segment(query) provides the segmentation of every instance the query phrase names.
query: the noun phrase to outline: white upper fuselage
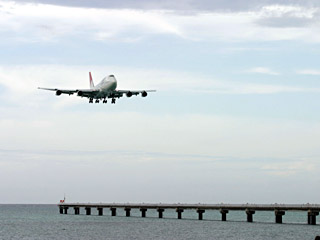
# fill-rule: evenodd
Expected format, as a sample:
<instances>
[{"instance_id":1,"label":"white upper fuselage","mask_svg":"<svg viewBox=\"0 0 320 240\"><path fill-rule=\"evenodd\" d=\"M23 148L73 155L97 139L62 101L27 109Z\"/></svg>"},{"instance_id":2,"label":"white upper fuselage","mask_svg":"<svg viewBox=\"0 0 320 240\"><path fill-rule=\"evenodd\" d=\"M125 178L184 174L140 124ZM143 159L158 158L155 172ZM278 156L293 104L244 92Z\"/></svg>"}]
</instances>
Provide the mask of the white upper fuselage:
<instances>
[{"instance_id":1,"label":"white upper fuselage","mask_svg":"<svg viewBox=\"0 0 320 240\"><path fill-rule=\"evenodd\" d=\"M112 91L116 90L117 85L117 81L114 75L109 75L109 76L104 78L100 83L93 87L93 89L99 90L102 91Z\"/></svg>"}]
</instances>

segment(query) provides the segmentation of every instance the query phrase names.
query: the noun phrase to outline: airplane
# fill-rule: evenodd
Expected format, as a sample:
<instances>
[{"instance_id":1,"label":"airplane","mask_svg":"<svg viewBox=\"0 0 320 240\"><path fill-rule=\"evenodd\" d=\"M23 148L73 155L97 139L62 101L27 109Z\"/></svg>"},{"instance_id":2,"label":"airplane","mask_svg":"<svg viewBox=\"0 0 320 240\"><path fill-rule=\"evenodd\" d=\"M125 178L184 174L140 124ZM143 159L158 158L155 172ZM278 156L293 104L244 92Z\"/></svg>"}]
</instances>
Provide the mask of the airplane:
<instances>
[{"instance_id":1,"label":"airplane","mask_svg":"<svg viewBox=\"0 0 320 240\"><path fill-rule=\"evenodd\" d=\"M154 92L157 90L142 90L138 91L124 90L117 90L117 81L114 75L110 75L102 79L99 84L95 85L92 78L91 72L89 72L89 77L90 89L80 89L70 90L54 88L44 88L38 87L38 89L53 91L55 91L57 96L64 94L72 95L76 93L77 96L89 98L89 103L93 103L95 98L95 103L99 103L101 99L103 103L107 103L107 98L111 98L111 104L115 104L117 98L123 97L124 93L128 97L140 95L145 98L148 94L148 92Z\"/></svg>"}]
</instances>

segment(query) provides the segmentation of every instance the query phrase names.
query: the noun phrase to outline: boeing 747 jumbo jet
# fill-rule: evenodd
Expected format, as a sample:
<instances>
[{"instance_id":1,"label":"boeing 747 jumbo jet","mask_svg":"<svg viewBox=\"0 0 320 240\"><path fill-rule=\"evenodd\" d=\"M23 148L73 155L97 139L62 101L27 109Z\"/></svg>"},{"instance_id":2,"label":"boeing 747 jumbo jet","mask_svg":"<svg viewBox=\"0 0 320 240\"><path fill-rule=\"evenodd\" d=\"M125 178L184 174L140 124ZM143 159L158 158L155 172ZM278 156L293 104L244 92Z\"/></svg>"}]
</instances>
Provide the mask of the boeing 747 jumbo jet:
<instances>
[{"instance_id":1,"label":"boeing 747 jumbo jet","mask_svg":"<svg viewBox=\"0 0 320 240\"><path fill-rule=\"evenodd\" d=\"M38 88L44 90L55 91L57 96L64 94L72 95L76 93L77 96L89 98L89 103L93 103L95 98L95 103L99 103L100 99L103 103L107 103L107 98L111 98L111 104L115 104L117 98L123 97L124 93L128 97L141 94L142 97L146 97L149 92L154 92L157 90L143 90L139 91L123 90L117 90L117 81L114 75L110 75L104 78L98 85L94 85L91 73L90 71L89 73L90 89L81 89L71 90L52 88Z\"/></svg>"}]
</instances>

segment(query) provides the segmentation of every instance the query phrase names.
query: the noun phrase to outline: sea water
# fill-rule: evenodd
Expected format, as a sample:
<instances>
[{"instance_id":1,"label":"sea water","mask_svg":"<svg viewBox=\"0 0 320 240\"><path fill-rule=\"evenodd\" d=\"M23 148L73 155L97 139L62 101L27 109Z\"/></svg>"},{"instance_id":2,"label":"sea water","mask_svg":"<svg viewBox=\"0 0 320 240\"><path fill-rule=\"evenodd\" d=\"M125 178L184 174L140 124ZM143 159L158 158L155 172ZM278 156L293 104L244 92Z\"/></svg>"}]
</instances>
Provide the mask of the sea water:
<instances>
[{"instance_id":1,"label":"sea water","mask_svg":"<svg viewBox=\"0 0 320 240\"><path fill-rule=\"evenodd\" d=\"M183 219L177 220L177 213L173 210L165 210L163 219L159 219L156 210L148 209L146 218L141 218L141 212L137 209L132 209L131 213L131 217L125 217L125 213L123 209L117 209L117 216L112 218L109 209L104 209L104 216L98 216L97 209L92 209L92 215L89 216L85 215L85 210L81 208L80 215L74 215L73 208L69 208L67 215L63 214L59 214L59 208L55 205L0 205L0 239L218 239L244 239L248 240L253 239L259 240L278 239L294 239L313 240L316 235L320 235L320 225L313 226L307 224L307 212L287 212L283 218L284 224L274 224L274 212L256 212L253 223L246 223L246 215L244 211L230 211L227 215L227 222L222 222L220 211L205 211L203 221L196 220L198 216L195 210L185 210L182 215Z\"/></svg>"}]
</instances>

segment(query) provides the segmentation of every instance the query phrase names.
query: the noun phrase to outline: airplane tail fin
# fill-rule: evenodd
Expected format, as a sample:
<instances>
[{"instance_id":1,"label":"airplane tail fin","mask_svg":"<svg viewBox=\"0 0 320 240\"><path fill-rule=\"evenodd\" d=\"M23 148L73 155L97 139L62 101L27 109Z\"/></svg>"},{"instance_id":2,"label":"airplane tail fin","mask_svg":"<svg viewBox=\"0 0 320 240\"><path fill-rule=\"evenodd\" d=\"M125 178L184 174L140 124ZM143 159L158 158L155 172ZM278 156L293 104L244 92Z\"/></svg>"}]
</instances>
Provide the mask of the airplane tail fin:
<instances>
[{"instance_id":1,"label":"airplane tail fin","mask_svg":"<svg viewBox=\"0 0 320 240\"><path fill-rule=\"evenodd\" d=\"M90 87L91 89L94 88L94 85L92 77L91 72L89 72L89 77Z\"/></svg>"}]
</instances>

